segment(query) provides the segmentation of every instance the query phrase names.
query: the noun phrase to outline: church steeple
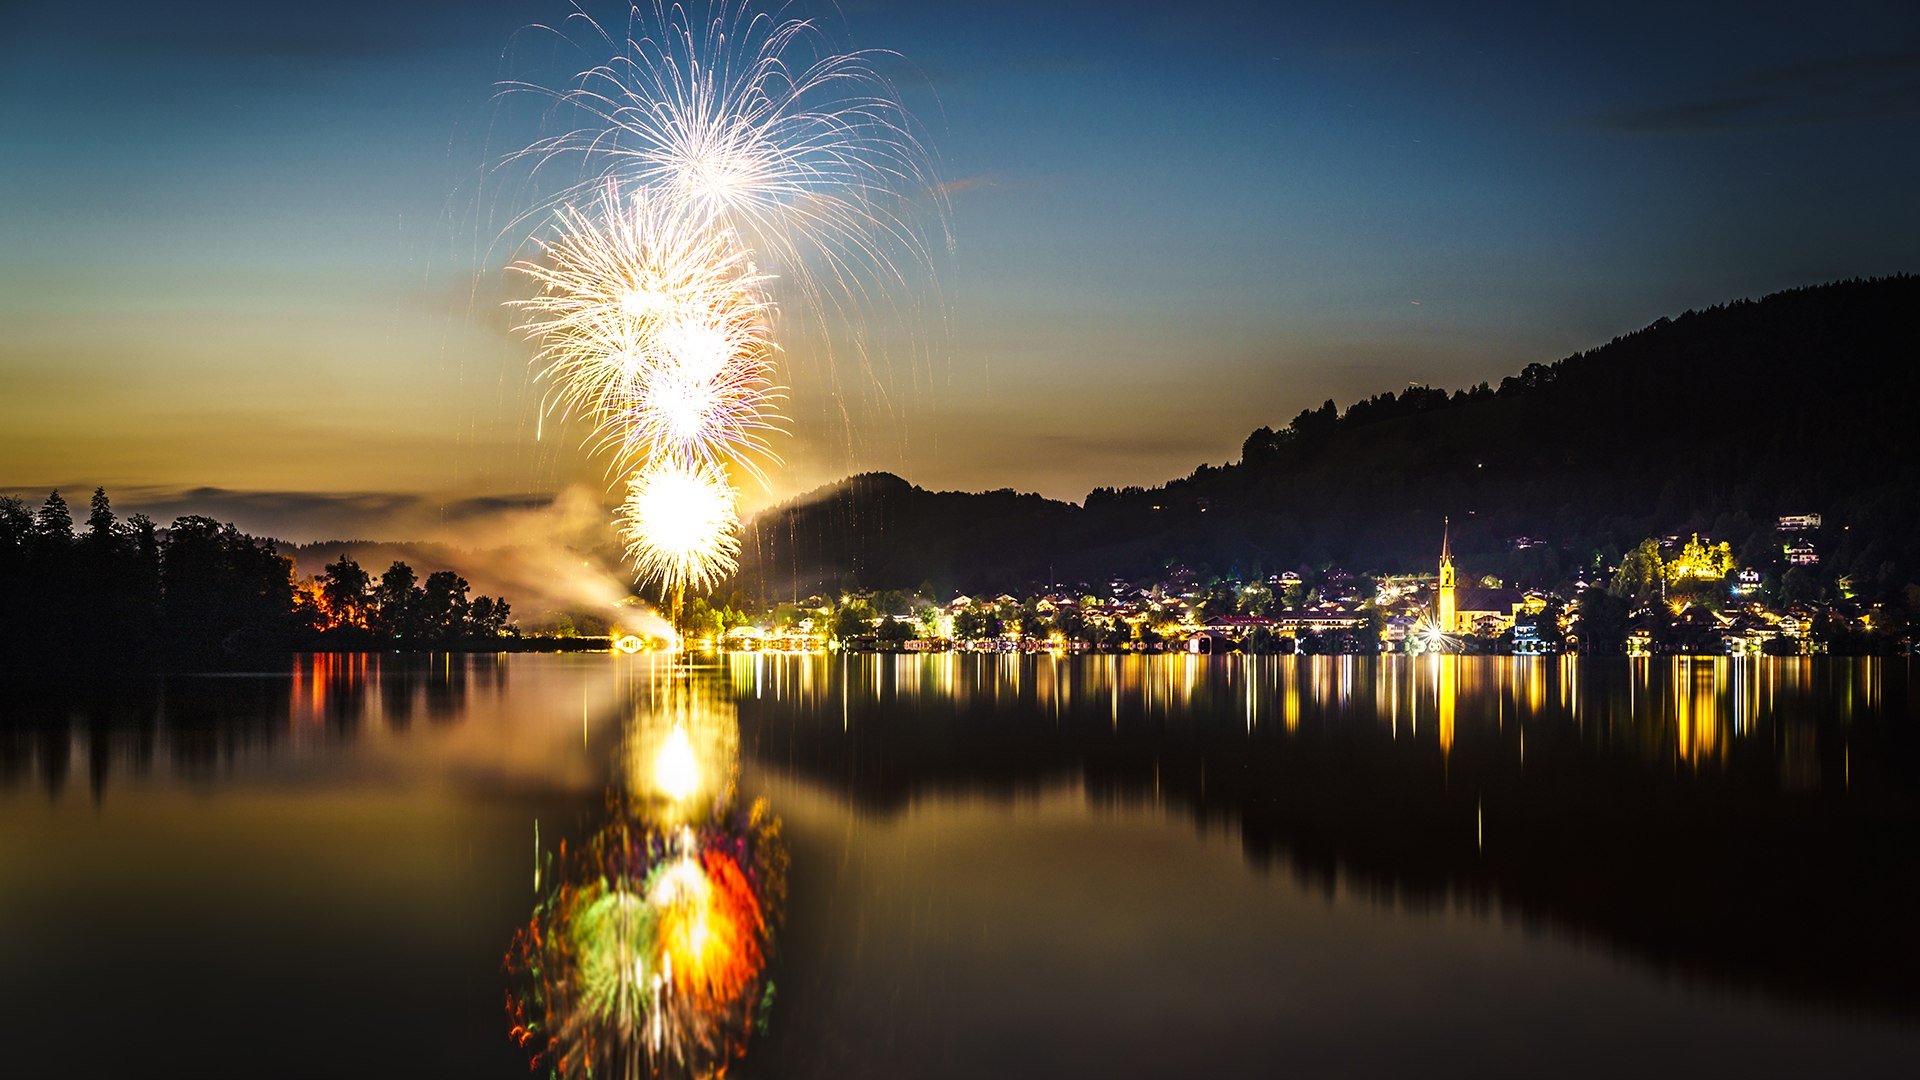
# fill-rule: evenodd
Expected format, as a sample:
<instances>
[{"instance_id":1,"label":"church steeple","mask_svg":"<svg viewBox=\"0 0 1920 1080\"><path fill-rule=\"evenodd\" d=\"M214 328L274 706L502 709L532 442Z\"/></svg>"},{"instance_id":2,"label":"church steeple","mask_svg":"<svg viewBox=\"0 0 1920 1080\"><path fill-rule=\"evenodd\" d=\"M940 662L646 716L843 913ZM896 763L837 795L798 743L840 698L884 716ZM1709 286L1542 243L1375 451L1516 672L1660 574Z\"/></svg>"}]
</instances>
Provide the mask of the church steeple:
<instances>
[{"instance_id":1,"label":"church steeple","mask_svg":"<svg viewBox=\"0 0 1920 1080\"><path fill-rule=\"evenodd\" d=\"M1456 633L1456 597L1455 593L1456 575L1450 549L1450 519L1443 517L1443 537L1439 568L1438 588L1435 606L1435 621L1443 633Z\"/></svg>"}]
</instances>

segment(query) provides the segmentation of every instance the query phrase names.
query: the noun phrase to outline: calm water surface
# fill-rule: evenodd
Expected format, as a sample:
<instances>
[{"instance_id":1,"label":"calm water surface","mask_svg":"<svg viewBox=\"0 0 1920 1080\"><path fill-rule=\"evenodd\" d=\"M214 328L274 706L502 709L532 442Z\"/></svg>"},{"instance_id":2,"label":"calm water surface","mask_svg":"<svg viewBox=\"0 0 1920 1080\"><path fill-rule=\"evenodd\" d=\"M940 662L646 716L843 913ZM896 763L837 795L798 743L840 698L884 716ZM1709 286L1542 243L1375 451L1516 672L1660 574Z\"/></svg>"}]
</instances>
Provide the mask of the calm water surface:
<instances>
[{"instance_id":1,"label":"calm water surface","mask_svg":"<svg viewBox=\"0 0 1920 1080\"><path fill-rule=\"evenodd\" d=\"M784 922L769 970L778 992L736 1075L830 1077L1425 1075L1912 1075L1920 1048L1920 708L1905 661L1426 658L739 657L708 659L680 678L723 738L700 745L701 764L777 814L791 859ZM536 904L536 852L594 835L633 776L634 733L675 676L646 656L314 657L261 673L63 684L11 676L0 704L0 1000L9 1076L528 1076L527 1053L508 1039L503 956Z\"/></svg>"}]
</instances>

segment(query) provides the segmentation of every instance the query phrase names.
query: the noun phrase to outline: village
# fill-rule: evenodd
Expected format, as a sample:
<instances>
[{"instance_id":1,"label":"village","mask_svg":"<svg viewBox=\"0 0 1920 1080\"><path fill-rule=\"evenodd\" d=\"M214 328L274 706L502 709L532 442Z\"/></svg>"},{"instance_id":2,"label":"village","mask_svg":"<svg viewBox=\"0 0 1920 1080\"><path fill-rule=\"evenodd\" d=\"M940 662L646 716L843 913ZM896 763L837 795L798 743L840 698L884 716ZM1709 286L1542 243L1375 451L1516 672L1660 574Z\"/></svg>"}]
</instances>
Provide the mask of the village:
<instances>
[{"instance_id":1,"label":"village","mask_svg":"<svg viewBox=\"0 0 1920 1080\"><path fill-rule=\"evenodd\" d=\"M695 600L686 619L690 644L711 650L787 652L1152 652L1282 654L1370 654L1385 653L1707 655L1880 654L1911 651L1913 603L1869 603L1858 596L1849 577L1824 574L1813 538L1823 524L1817 513L1780 517L1775 558L1762 566L1737 566L1730 544L1694 534L1650 538L1621 556L1546 586L1520 588L1457 563L1447 534L1440 536L1434 573L1376 575L1329 566L1244 579L1202 576L1177 565L1156 579L1053 585L1031 593L941 597L897 590L810 597L756 613ZM1509 544L1520 551L1546 542L1517 536ZM616 634L638 648L642 639Z\"/></svg>"}]
</instances>

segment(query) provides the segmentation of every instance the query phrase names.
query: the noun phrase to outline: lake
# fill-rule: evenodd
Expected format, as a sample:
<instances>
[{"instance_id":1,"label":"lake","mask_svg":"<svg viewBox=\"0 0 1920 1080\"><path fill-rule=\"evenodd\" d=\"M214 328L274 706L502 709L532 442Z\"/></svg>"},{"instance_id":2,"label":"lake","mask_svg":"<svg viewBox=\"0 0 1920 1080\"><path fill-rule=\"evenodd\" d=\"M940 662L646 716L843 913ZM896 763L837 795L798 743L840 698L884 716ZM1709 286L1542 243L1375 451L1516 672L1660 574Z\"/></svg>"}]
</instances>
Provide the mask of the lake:
<instances>
[{"instance_id":1,"label":"lake","mask_svg":"<svg viewBox=\"0 0 1920 1080\"><path fill-rule=\"evenodd\" d=\"M660 656L312 655L260 672L75 681L8 676L0 717L0 996L10 1076L528 1076L530 1056L677 1072L736 1059L728 1072L747 1077L1449 1075L1911 1075L1920 1048L1920 704L1906 660L1388 657L721 656L676 666Z\"/></svg>"}]
</instances>

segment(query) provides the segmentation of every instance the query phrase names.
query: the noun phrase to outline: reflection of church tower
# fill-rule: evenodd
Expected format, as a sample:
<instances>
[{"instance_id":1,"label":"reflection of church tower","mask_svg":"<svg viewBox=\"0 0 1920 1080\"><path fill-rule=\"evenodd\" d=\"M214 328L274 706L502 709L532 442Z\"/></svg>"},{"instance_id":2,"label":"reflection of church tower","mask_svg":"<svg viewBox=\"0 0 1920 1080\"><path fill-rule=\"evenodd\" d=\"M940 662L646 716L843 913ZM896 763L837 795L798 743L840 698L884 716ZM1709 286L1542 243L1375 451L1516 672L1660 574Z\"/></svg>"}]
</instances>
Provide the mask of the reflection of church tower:
<instances>
[{"instance_id":1,"label":"reflection of church tower","mask_svg":"<svg viewBox=\"0 0 1920 1080\"><path fill-rule=\"evenodd\" d=\"M1441 632L1451 634L1456 632L1456 597L1455 593L1456 577L1450 550L1449 522L1443 518L1443 539L1439 570L1438 590L1435 606L1435 619Z\"/></svg>"}]
</instances>

